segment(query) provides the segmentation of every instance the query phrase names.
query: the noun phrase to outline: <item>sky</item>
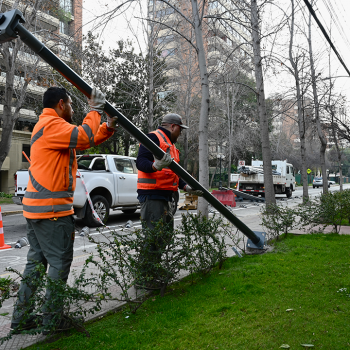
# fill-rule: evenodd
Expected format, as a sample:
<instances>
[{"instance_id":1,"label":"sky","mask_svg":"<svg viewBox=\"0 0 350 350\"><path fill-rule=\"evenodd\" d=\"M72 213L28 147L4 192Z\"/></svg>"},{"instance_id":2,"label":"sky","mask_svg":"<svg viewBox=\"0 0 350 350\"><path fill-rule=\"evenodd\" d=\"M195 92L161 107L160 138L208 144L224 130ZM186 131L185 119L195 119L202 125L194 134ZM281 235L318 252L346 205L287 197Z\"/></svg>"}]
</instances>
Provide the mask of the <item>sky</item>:
<instances>
[{"instance_id":1,"label":"sky","mask_svg":"<svg viewBox=\"0 0 350 350\"><path fill-rule=\"evenodd\" d=\"M135 4L123 7L125 11L119 12L119 16L112 19L105 25L101 25L101 20L98 16L112 9L118 4L122 2L121 0L83 0L83 21L84 25L83 30L85 34L92 29L94 33L99 33L104 50L115 47L117 40L127 38L133 41L136 47L145 48L144 29L136 17L141 17L140 8ZM334 44L348 68L350 70L350 0L318 0L314 8L319 19L325 28L327 33L331 33L332 40ZM336 84L337 90L347 95L350 102L350 78L348 74L342 66L333 52L331 55L331 74L338 77ZM319 64L319 69L327 70L328 60L327 50L329 46L313 19L314 26L313 31L313 44L315 52L319 51L322 58ZM278 77L275 76L270 79L266 78L266 90L268 95L280 91L279 84L291 84L286 76L282 74ZM275 0L275 2L281 4L283 9L290 6L290 0ZM327 72L323 72L323 77L328 76ZM296 0L296 2L303 2L303 0ZM94 29L98 26L98 30Z\"/></svg>"},{"instance_id":2,"label":"sky","mask_svg":"<svg viewBox=\"0 0 350 350\"><path fill-rule=\"evenodd\" d=\"M100 36L100 42L104 50L108 51L109 48L116 48L116 42L121 39L129 39L135 43L135 48L141 47L141 48L145 47L144 30L140 20L134 17L141 17L142 15L138 4L132 4L127 6L123 6L122 10L118 11L118 15L109 20L107 24L101 23L101 15L109 12L123 1L117 0L83 0L83 35L90 31Z\"/></svg>"}]
</instances>

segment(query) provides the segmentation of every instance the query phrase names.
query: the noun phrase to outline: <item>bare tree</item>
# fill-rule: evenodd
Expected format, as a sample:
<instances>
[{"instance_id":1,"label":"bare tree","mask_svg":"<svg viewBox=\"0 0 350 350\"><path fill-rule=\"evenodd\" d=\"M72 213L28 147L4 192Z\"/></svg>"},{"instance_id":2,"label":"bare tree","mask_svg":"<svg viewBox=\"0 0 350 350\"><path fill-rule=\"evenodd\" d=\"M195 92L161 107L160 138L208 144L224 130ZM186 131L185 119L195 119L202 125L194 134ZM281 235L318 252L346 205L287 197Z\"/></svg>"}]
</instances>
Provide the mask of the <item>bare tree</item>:
<instances>
[{"instance_id":1,"label":"bare tree","mask_svg":"<svg viewBox=\"0 0 350 350\"><path fill-rule=\"evenodd\" d=\"M308 39L307 37L309 48L310 71L311 77L312 93L314 106L315 118L317 133L321 144L320 151L320 160L323 179L323 193L328 193L328 184L326 166L325 158L325 154L327 147L327 140L323 127L322 129L320 111L319 96L317 86L317 76L316 76L314 60L312 43L311 26L311 13L309 13L308 30Z\"/></svg>"},{"instance_id":2,"label":"bare tree","mask_svg":"<svg viewBox=\"0 0 350 350\"><path fill-rule=\"evenodd\" d=\"M35 108L36 97L31 94L29 90L35 90L40 89L42 74L48 71L47 65L45 64L24 45L21 40L15 40L13 41L4 43L0 45L0 52L2 56L2 63L4 67L5 80L5 84L4 90L1 94L1 101L4 107L1 122L2 131L0 145L0 169L9 152L12 139L12 133L16 123L19 118L20 111L28 100L28 96ZM17 0L13 4L13 8L17 8L22 11L25 15L26 22L24 26L35 33L36 32L40 33L41 39L45 41L50 33L40 27L40 17L44 14L42 11L56 8L54 3L50 1L35 0L24 6L21 1ZM2 4L3 11L8 10Z\"/></svg>"},{"instance_id":3,"label":"bare tree","mask_svg":"<svg viewBox=\"0 0 350 350\"><path fill-rule=\"evenodd\" d=\"M254 62L256 83L258 104L258 109L260 124L261 135L262 151L264 174L264 182L266 203L269 204L276 203L273 182L272 172L271 153L269 135L269 123L267 115L266 108L263 73L261 50L260 46L261 42L261 37L259 23L259 15L258 11L257 0L251 0L251 16L252 40L254 55Z\"/></svg>"}]
</instances>

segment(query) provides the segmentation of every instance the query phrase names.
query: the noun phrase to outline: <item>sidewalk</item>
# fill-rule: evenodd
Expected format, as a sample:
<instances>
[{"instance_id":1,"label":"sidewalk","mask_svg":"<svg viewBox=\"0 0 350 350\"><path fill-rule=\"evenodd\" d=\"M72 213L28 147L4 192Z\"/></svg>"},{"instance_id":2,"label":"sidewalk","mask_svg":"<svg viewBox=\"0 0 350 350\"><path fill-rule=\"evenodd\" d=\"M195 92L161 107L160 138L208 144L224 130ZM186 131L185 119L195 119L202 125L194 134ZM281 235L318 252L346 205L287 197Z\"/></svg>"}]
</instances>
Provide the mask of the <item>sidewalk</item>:
<instances>
[{"instance_id":1,"label":"sidewalk","mask_svg":"<svg viewBox=\"0 0 350 350\"><path fill-rule=\"evenodd\" d=\"M20 214L23 213L23 209L22 205L12 204L0 204L1 210L2 217L3 216L12 215L16 214Z\"/></svg>"}]
</instances>

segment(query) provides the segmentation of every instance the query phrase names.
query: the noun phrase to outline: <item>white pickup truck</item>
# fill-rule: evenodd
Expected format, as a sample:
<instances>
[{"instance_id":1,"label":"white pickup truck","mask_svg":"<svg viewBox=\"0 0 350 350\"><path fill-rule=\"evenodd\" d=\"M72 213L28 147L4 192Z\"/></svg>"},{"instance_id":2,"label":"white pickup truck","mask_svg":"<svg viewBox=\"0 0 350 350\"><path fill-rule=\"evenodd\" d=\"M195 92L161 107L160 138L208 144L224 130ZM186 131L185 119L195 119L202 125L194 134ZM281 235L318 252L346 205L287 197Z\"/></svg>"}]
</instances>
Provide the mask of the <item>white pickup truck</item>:
<instances>
[{"instance_id":1,"label":"white pickup truck","mask_svg":"<svg viewBox=\"0 0 350 350\"><path fill-rule=\"evenodd\" d=\"M78 169L84 181L91 198L95 210L103 222L106 223L108 219L110 209L119 210L126 214L132 214L138 209L140 205L137 199L137 176L136 159L132 157L113 155L92 154L94 155L88 155L78 156ZM94 218L92 214L83 185L78 172L76 175L77 178L73 204L75 214L78 218L82 218L85 224L90 227L99 226L99 223ZM17 204L21 204L27 185L29 178L27 170L18 170L15 176L15 196L12 200ZM179 193L175 192L173 197L172 208L175 214L179 197Z\"/></svg>"}]
</instances>

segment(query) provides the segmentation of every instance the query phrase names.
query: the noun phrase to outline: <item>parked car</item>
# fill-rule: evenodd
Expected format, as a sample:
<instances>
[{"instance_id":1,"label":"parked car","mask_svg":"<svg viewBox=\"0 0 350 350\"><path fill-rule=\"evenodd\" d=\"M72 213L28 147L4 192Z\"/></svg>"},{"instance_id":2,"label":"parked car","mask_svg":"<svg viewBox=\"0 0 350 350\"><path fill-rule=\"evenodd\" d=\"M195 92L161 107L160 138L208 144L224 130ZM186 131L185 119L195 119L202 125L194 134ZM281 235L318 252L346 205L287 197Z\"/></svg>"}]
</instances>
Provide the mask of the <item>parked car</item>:
<instances>
[{"instance_id":1,"label":"parked car","mask_svg":"<svg viewBox=\"0 0 350 350\"><path fill-rule=\"evenodd\" d=\"M120 210L125 214L132 214L141 206L137 198L137 171L135 158L117 155L92 154L79 156L78 165L79 173L76 174L76 186L73 204L75 214L78 218L82 218L86 225L90 227L100 226L99 222L95 219L90 208L82 181L83 178L91 199L94 208L102 221L106 223L108 219L110 209L116 210ZM16 172L15 179L16 187L13 199L14 203L18 204L22 204L22 199L25 193L29 177L28 170L21 170ZM179 199L179 192L174 192L171 205L173 214L176 212Z\"/></svg>"},{"instance_id":2,"label":"parked car","mask_svg":"<svg viewBox=\"0 0 350 350\"><path fill-rule=\"evenodd\" d=\"M321 177L315 177L313 180L313 188L316 188L323 187L323 178ZM328 188L330 187L331 181L328 181Z\"/></svg>"}]
</instances>

